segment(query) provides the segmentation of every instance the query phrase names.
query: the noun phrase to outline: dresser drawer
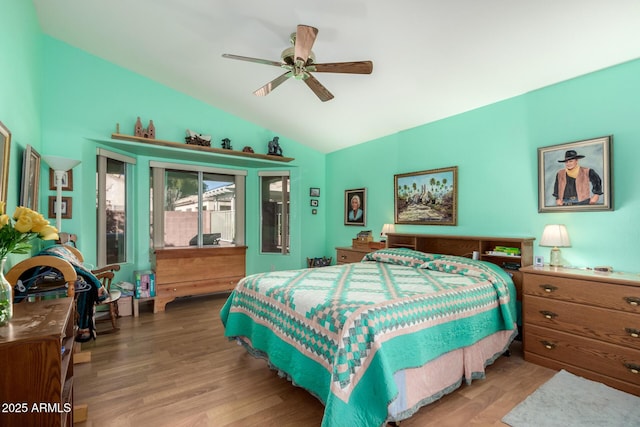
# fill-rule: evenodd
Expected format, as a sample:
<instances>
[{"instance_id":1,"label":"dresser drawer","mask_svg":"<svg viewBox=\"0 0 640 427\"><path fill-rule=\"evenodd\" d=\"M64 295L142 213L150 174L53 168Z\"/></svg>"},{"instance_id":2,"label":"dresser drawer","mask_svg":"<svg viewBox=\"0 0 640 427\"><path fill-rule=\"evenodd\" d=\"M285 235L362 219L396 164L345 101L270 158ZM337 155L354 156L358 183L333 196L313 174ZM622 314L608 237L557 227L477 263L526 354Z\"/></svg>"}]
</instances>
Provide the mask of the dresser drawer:
<instances>
[{"instance_id":1,"label":"dresser drawer","mask_svg":"<svg viewBox=\"0 0 640 427\"><path fill-rule=\"evenodd\" d=\"M525 274L523 292L524 294L602 307L640 314L640 287L586 280L568 278L564 277L533 274Z\"/></svg>"},{"instance_id":2,"label":"dresser drawer","mask_svg":"<svg viewBox=\"0 0 640 427\"><path fill-rule=\"evenodd\" d=\"M527 296L523 305L523 317L525 325L536 325L617 344L634 348L640 350L640 316L636 314L597 307L577 304L541 297Z\"/></svg>"},{"instance_id":3,"label":"dresser drawer","mask_svg":"<svg viewBox=\"0 0 640 427\"><path fill-rule=\"evenodd\" d=\"M532 325L525 325L524 332L524 342L525 358L527 353L533 353L546 358L561 362L640 386L640 351L583 337L577 336Z\"/></svg>"},{"instance_id":4,"label":"dresser drawer","mask_svg":"<svg viewBox=\"0 0 640 427\"><path fill-rule=\"evenodd\" d=\"M369 251L365 251L346 249L341 248L337 250L337 264L341 264L354 263L360 262L363 258Z\"/></svg>"}]
</instances>

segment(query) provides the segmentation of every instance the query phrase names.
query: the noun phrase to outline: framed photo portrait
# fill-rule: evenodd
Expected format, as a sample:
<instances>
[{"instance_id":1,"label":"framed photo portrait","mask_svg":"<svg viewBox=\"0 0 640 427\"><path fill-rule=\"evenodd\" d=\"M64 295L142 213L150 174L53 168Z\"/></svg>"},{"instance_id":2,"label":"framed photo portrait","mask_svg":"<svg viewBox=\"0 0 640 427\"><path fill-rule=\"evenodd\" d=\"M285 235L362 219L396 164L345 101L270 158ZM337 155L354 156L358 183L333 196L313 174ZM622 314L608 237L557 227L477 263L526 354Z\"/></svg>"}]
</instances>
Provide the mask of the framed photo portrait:
<instances>
[{"instance_id":1,"label":"framed photo portrait","mask_svg":"<svg viewBox=\"0 0 640 427\"><path fill-rule=\"evenodd\" d=\"M395 209L395 224L433 225L457 225L457 166L451 167L394 175L395 193L394 201Z\"/></svg>"},{"instance_id":2,"label":"framed photo portrait","mask_svg":"<svg viewBox=\"0 0 640 427\"><path fill-rule=\"evenodd\" d=\"M62 179L62 191L73 191L73 176L72 169L64 172ZM51 168L49 168L49 190L57 190L56 186L55 177L55 171Z\"/></svg>"},{"instance_id":3,"label":"framed photo portrait","mask_svg":"<svg viewBox=\"0 0 640 427\"><path fill-rule=\"evenodd\" d=\"M320 197L320 188L312 188L314 187L310 188L310 197Z\"/></svg>"},{"instance_id":4,"label":"framed photo portrait","mask_svg":"<svg viewBox=\"0 0 640 427\"><path fill-rule=\"evenodd\" d=\"M366 188L355 189L345 190L344 225L366 226Z\"/></svg>"},{"instance_id":5,"label":"framed photo portrait","mask_svg":"<svg viewBox=\"0 0 640 427\"><path fill-rule=\"evenodd\" d=\"M9 171L11 133L8 128L7 129L1 121L0 123L0 156L2 156L0 159L0 201L7 202L7 190ZM0 212L1 214L5 212Z\"/></svg>"},{"instance_id":6,"label":"framed photo portrait","mask_svg":"<svg viewBox=\"0 0 640 427\"><path fill-rule=\"evenodd\" d=\"M40 155L32 146L27 145L24 152L23 158L21 188L20 205L36 211L38 210L38 205L40 170Z\"/></svg>"},{"instance_id":7,"label":"framed photo portrait","mask_svg":"<svg viewBox=\"0 0 640 427\"><path fill-rule=\"evenodd\" d=\"M613 191L611 177L611 154L612 136L605 136L592 139L538 148L538 211L542 213L547 212L594 211L613 210Z\"/></svg>"},{"instance_id":8,"label":"framed photo portrait","mask_svg":"<svg viewBox=\"0 0 640 427\"><path fill-rule=\"evenodd\" d=\"M61 204L61 218L66 219L72 219L72 197L62 197ZM56 218L56 196L49 196L48 201L48 218Z\"/></svg>"}]
</instances>

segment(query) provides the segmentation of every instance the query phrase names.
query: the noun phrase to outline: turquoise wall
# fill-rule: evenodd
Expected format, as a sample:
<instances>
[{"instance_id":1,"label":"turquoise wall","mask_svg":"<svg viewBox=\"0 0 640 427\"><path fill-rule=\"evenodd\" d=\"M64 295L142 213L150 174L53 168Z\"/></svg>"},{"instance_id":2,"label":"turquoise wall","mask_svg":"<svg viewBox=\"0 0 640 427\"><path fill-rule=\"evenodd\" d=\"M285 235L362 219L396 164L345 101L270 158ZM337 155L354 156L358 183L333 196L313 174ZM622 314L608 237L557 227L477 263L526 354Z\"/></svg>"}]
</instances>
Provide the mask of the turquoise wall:
<instances>
[{"instance_id":1,"label":"turquoise wall","mask_svg":"<svg viewBox=\"0 0 640 427\"><path fill-rule=\"evenodd\" d=\"M392 223L394 218L394 174L454 166L458 166L458 226L431 226L397 225L395 231L435 234L530 236L539 240L545 223L566 223L573 246L562 250L566 263L577 266L611 265L617 270L640 271L640 192L637 188L640 178L640 170L634 163L640 156L640 128L637 124L640 117L640 59L452 117L332 153L327 156L328 217L327 222L327 250L350 244L357 231L371 228L377 237L384 223ZM615 211L609 212L537 213L537 148L597 137L613 134L613 182ZM344 226L344 189L366 187L368 196L368 217L366 227ZM535 246L535 254L549 257L549 248ZM353 170L349 175L341 170Z\"/></svg>"},{"instance_id":2,"label":"turquoise wall","mask_svg":"<svg viewBox=\"0 0 640 427\"><path fill-rule=\"evenodd\" d=\"M256 152L266 152L266 144L276 134L132 72L95 57L41 33L32 2L3 2L3 25L0 30L0 119L13 133L7 210L12 213L19 201L22 154L27 143L32 145L43 155L51 154L79 159L83 162L74 169L74 190L63 194L73 198L73 219L62 221L62 230L80 235L79 246L90 264L96 264L96 225L95 192L96 148L102 145L94 139L108 139L120 123L121 133L132 133L136 117L140 116L145 124L152 118L157 128L157 139L183 141L186 127L213 136L215 142L229 136L234 147L253 146ZM306 256L324 254L325 214L312 215L308 199L309 187L324 187L325 155L281 135L280 143L285 155L296 159L274 169L291 171L291 255L259 254L259 225L258 168L247 168L246 223L247 269L249 273L274 269L298 268L306 265ZM135 182L134 207L136 214L134 228L135 238L132 263L125 265L117 279L128 280L132 270L149 267L149 170L149 160L170 161L166 158L137 156L137 164L133 178ZM46 210L48 197L56 194L49 190L48 167L42 163L40 185L40 211ZM205 166L227 167L207 159Z\"/></svg>"},{"instance_id":3,"label":"turquoise wall","mask_svg":"<svg viewBox=\"0 0 640 427\"><path fill-rule=\"evenodd\" d=\"M276 133L238 118L205 103L49 37L45 36L43 54L47 74L42 97L42 122L44 150L49 154L73 156L83 160L74 170L74 196L76 200L87 200L91 203L73 204L79 209L78 216L63 223L64 231L74 232L82 236L80 249L91 259L95 259L95 193L96 147L101 145L92 139L109 139L119 122L121 134L132 134L136 118L140 116L145 127L150 119L154 120L157 140L184 141L185 129L189 128L212 136L214 146L218 146L221 139L228 136L236 150L250 144L258 152L266 152L268 142ZM246 202L247 269L249 273L274 269L298 268L304 265L308 251L323 253L324 247L324 215L311 216L310 209L306 209L308 187L323 185L324 155L292 140L281 136L280 143L285 156L295 158L294 162L278 164L272 169L291 171L291 255L259 254L259 219L258 168L248 168ZM133 262L128 271L149 267L149 161L176 161L171 158L138 155L135 176L135 250ZM202 165L213 167L228 167L222 163L212 163L210 159L204 159ZM314 222L313 228L302 226Z\"/></svg>"},{"instance_id":4,"label":"turquoise wall","mask_svg":"<svg viewBox=\"0 0 640 427\"><path fill-rule=\"evenodd\" d=\"M32 2L2 0L2 25L0 25L0 120L12 132L12 137L9 164L9 174L6 212L12 214L19 203L22 160L22 156L27 144L33 146L37 151L41 151L41 82L40 73L42 61L40 29ZM9 265L14 264L27 256L19 255L10 257Z\"/></svg>"},{"instance_id":5,"label":"turquoise wall","mask_svg":"<svg viewBox=\"0 0 640 427\"><path fill-rule=\"evenodd\" d=\"M638 119L640 111L640 61L633 61L449 118L325 155L281 136L284 154L297 160L285 166L292 173L292 255L259 255L258 169L249 168L247 183L248 272L301 267L307 256L335 255L334 247L348 245L359 230L370 229L377 235L383 223L393 222L393 178L395 174L452 166L458 166L458 226L397 226L397 231L448 234L531 236L539 239L545 223L565 223L574 245L562 251L567 262L580 266L608 264L619 270L640 271L636 261L640 258L640 193L635 188L640 172L633 164L640 153ZM79 158L83 162L74 169L74 192L64 194L73 197L73 219L63 221L63 231L80 234L80 247L91 263L95 262L95 167L96 139L108 138L119 122L122 133L131 133L137 115L145 122L153 118L160 139L182 141L186 127L213 135L215 141L229 136L234 146L250 145L259 150L275 133L61 42L42 34L31 2L3 2L4 25L0 29L0 118L13 133L8 200L9 212L18 204L22 152L28 143L43 153ZM537 148L604 135L613 135L613 179L615 212L537 213ZM134 178L136 183L134 263L123 269L127 275L132 269L148 267L148 161L168 159L139 156ZM344 189L367 187L367 227L344 226ZM311 215L308 188L321 187L319 214ZM40 203L44 207L49 195L47 169L43 164ZM549 249L536 247L535 254L548 256Z\"/></svg>"}]
</instances>

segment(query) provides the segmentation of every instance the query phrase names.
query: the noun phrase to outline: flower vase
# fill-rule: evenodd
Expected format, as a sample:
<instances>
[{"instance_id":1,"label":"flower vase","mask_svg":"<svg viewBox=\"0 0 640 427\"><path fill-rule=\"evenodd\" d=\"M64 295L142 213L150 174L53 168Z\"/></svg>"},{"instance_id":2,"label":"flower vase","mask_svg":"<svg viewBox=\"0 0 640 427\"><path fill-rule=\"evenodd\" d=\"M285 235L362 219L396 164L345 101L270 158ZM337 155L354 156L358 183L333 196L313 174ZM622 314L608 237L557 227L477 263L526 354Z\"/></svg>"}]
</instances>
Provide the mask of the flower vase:
<instances>
[{"instance_id":1,"label":"flower vase","mask_svg":"<svg viewBox=\"0 0 640 427\"><path fill-rule=\"evenodd\" d=\"M6 258L2 258L0 261L0 326L6 325L10 321L13 316L13 309L12 286L7 280L4 275L4 267L6 262Z\"/></svg>"}]
</instances>

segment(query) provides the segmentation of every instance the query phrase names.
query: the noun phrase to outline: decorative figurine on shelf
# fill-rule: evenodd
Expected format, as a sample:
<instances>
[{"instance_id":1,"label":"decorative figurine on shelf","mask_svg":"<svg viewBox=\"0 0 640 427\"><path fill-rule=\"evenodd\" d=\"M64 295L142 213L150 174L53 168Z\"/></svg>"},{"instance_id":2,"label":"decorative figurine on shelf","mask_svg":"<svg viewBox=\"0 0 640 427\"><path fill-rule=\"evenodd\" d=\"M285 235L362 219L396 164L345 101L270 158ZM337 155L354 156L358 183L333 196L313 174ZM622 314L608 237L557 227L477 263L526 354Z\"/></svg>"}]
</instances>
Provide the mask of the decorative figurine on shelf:
<instances>
[{"instance_id":1,"label":"decorative figurine on shelf","mask_svg":"<svg viewBox=\"0 0 640 427\"><path fill-rule=\"evenodd\" d=\"M268 155L282 156L282 150L280 146L279 145L279 138L280 137L276 136L272 140L268 142Z\"/></svg>"},{"instance_id":2,"label":"decorative figurine on shelf","mask_svg":"<svg viewBox=\"0 0 640 427\"><path fill-rule=\"evenodd\" d=\"M205 135L199 134L188 129L186 131L185 143L193 145L204 146L211 147L211 135Z\"/></svg>"},{"instance_id":3,"label":"decorative figurine on shelf","mask_svg":"<svg viewBox=\"0 0 640 427\"><path fill-rule=\"evenodd\" d=\"M242 151L246 153L254 153L254 152L253 148L249 146L245 146Z\"/></svg>"},{"instance_id":4,"label":"decorative figurine on shelf","mask_svg":"<svg viewBox=\"0 0 640 427\"><path fill-rule=\"evenodd\" d=\"M226 138L222 139L222 149L232 150L231 141L229 138Z\"/></svg>"},{"instance_id":5,"label":"decorative figurine on shelf","mask_svg":"<svg viewBox=\"0 0 640 427\"><path fill-rule=\"evenodd\" d=\"M140 117L138 117L135 124L134 131L134 136L146 138L151 139L155 139L156 132L155 131L155 127L152 120L150 120L148 127L145 129L142 125Z\"/></svg>"}]
</instances>

